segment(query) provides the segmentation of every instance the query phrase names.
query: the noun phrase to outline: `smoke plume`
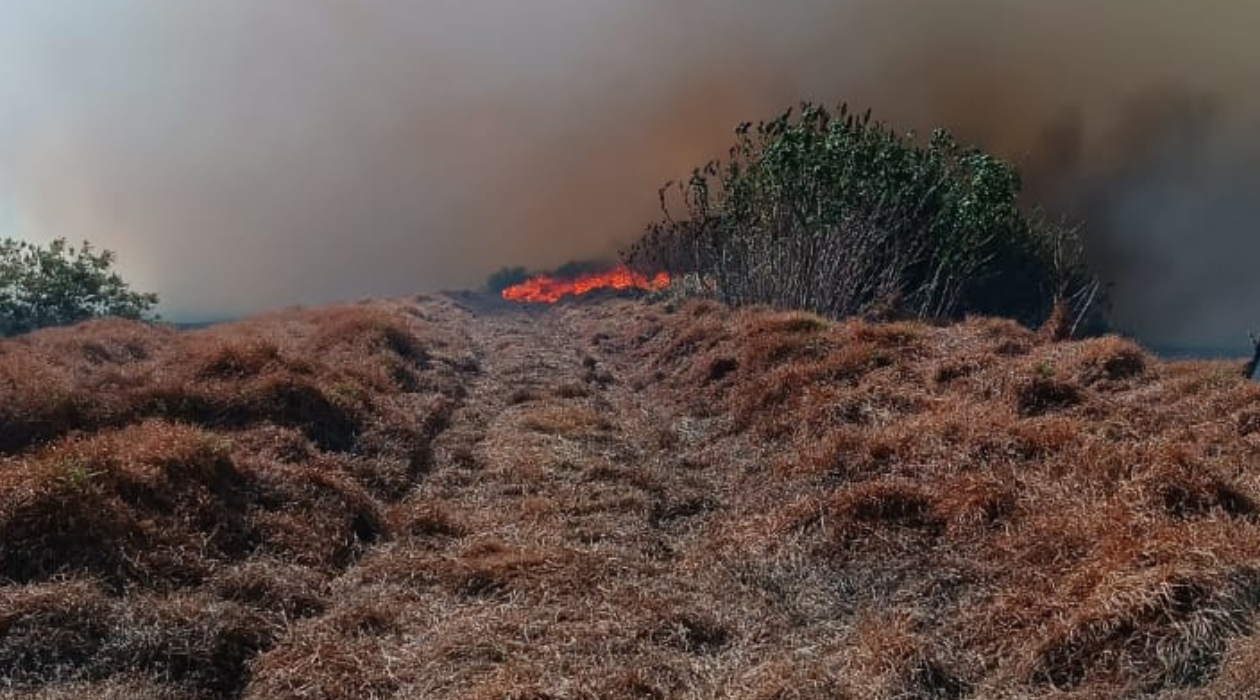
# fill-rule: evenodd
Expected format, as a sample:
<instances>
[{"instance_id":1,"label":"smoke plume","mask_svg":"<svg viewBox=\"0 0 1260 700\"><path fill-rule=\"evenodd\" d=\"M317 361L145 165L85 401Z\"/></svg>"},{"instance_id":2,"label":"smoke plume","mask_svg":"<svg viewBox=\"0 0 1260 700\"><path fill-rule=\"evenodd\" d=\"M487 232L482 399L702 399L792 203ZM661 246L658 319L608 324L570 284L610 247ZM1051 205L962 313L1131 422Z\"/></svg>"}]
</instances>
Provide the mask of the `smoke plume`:
<instances>
[{"instance_id":1,"label":"smoke plume","mask_svg":"<svg viewBox=\"0 0 1260 700\"><path fill-rule=\"evenodd\" d=\"M772 116L800 99L850 103L908 130L942 125L1021 164L1033 199L1081 222L1114 295L1116 323L1152 343L1231 344L1260 322L1260 275L1252 274L1260 242L1250 229L1260 218L1260 137L1250 127L1260 113L1249 80L1260 66L1252 41L1260 6L1228 0L798 0L791 2L740 0L432 0L416 3L357 0L93 0L0 0L0 225L23 237L87 239L118 251L136 285L162 293L168 315L231 315L279 305L477 285L492 270L510 263L541 267L612 253L653 217L657 185L724 151L736 122Z\"/></svg>"}]
</instances>

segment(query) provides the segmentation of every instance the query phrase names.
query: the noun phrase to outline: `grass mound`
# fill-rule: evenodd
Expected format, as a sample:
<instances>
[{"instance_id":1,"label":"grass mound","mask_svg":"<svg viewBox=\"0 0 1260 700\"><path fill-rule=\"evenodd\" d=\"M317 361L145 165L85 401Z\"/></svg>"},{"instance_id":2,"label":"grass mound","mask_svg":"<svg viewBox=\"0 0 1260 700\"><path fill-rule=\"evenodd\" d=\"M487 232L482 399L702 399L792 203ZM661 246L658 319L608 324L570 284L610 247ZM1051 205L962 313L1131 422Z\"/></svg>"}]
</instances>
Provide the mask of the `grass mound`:
<instances>
[{"instance_id":1,"label":"grass mound","mask_svg":"<svg viewBox=\"0 0 1260 700\"><path fill-rule=\"evenodd\" d=\"M1043 697L1131 697L1190 691L1185 697L1219 697L1249 673L1236 665L1259 645L1255 551L1260 551L1260 476L1252 466L1260 448L1249 428L1260 390L1225 363L1163 363L1121 337L1058 344L1008 322L974 318L950 327L854 320L804 324L797 313L687 305L643 311L625 338L643 367L633 381L657 403L722 427L704 452L713 468L748 465L718 497L724 505L709 531L718 557L740 558L769 591L818 591L802 571L784 575L782 561L808 561L804 570L825 570L854 616L852 639L829 662L854 664L861 647L880 648L880 672L856 670L841 686L856 697ZM897 653L888 649L889 622L876 631L861 627L862 615L907 619ZM819 670L802 660L781 673L804 678ZM753 453L736 460L734 449Z\"/></svg>"},{"instance_id":2,"label":"grass mound","mask_svg":"<svg viewBox=\"0 0 1260 700\"><path fill-rule=\"evenodd\" d=\"M394 536L387 510L426 473L430 449L474 370L471 351L455 322L446 327L417 318L413 304L378 304L286 313L186 334L125 321L97 321L0 342L0 612L0 686L35 697L72 697L87 691L120 697L240 697L249 682L255 657L273 646L288 625L328 610L330 582L374 546ZM436 304L432 312L458 320L458 310Z\"/></svg>"}]
</instances>

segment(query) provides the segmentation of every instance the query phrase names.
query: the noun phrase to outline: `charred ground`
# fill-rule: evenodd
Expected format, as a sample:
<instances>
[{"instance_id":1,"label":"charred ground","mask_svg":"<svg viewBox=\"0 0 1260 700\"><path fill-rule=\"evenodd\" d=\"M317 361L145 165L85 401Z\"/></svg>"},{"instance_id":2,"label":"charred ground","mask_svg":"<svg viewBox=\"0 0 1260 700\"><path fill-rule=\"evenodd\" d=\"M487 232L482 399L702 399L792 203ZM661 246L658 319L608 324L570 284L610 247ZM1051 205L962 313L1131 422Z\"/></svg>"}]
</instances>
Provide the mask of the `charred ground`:
<instances>
[{"instance_id":1,"label":"charred ground","mask_svg":"<svg viewBox=\"0 0 1260 700\"><path fill-rule=\"evenodd\" d=\"M109 320L0 342L0 698L797 698L1254 697L1260 640L1253 627L1260 604L1260 391L1229 362L1160 362L1120 337L1054 344L1012 323L979 318L949 327L828 321L805 314L607 299L544 309L508 308L473 298L435 297L276 314L242 323L183 333Z\"/></svg>"}]
</instances>

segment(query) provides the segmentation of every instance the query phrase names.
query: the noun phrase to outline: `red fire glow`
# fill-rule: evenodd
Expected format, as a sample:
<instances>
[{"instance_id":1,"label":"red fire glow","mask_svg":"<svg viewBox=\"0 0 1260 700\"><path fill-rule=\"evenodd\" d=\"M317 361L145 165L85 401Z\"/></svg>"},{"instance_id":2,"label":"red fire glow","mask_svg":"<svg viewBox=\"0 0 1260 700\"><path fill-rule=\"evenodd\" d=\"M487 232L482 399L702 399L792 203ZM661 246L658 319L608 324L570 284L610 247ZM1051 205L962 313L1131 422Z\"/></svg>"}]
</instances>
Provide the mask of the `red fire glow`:
<instances>
[{"instance_id":1,"label":"red fire glow","mask_svg":"<svg viewBox=\"0 0 1260 700\"><path fill-rule=\"evenodd\" d=\"M652 291L663 289L671 283L669 273L661 272L651 278L621 265L607 272L586 274L572 279L563 279L545 275L541 275L502 291L502 299L524 303L554 303L566 296L580 296L599 289L611 289L618 290L637 289Z\"/></svg>"}]
</instances>

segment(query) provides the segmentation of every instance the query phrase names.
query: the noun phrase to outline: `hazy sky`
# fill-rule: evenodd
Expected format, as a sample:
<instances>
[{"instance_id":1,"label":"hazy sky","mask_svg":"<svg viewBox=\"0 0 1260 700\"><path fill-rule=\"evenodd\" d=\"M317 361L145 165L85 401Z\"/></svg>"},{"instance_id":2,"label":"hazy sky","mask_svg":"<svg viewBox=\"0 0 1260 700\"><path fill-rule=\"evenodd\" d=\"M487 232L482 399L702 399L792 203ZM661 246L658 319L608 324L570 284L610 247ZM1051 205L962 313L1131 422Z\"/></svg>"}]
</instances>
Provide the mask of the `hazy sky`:
<instances>
[{"instance_id":1,"label":"hazy sky","mask_svg":"<svg viewBox=\"0 0 1260 700\"><path fill-rule=\"evenodd\" d=\"M801 98L852 103L909 129L945 124L1021 163L1037 196L1082 218L1115 289L1119 323L1151 340L1193 343L1232 341L1260 323L1260 275L1253 274L1259 139L1253 132L1260 53L1253 49L1260 5L1226 0L762 0L0 0L0 234L92 240L119 253L128 277L163 296L168 313L215 316L285 305L478 285L491 270L510 264L544 267L612 253L654 215L656 186L725 149L735 122L770 116Z\"/></svg>"}]
</instances>

